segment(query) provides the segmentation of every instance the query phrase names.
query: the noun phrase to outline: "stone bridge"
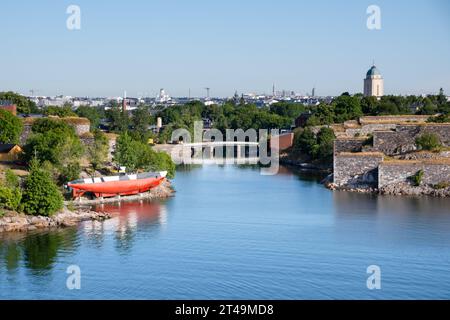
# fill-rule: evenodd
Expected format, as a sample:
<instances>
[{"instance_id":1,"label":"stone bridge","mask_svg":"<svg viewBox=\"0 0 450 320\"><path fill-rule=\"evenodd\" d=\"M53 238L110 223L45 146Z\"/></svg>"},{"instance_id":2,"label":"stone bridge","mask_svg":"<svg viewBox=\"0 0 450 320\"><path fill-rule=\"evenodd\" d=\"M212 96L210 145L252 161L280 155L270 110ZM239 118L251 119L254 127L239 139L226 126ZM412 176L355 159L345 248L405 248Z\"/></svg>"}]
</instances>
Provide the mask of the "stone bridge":
<instances>
[{"instance_id":1,"label":"stone bridge","mask_svg":"<svg viewBox=\"0 0 450 320\"><path fill-rule=\"evenodd\" d=\"M259 160L259 142L228 141L206 141L208 142L203 142L179 144L168 144L156 145L152 148L157 151L163 151L169 154L176 163L181 164L223 164L227 163L244 164L257 164Z\"/></svg>"}]
</instances>

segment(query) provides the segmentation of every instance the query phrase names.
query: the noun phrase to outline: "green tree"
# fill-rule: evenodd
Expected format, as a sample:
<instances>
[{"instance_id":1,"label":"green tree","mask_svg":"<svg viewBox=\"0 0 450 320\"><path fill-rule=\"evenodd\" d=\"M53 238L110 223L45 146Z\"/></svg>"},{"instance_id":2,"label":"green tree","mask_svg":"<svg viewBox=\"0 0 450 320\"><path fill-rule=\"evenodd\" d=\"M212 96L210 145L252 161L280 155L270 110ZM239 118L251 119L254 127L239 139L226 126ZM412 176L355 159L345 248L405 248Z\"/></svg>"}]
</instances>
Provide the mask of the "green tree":
<instances>
[{"instance_id":1,"label":"green tree","mask_svg":"<svg viewBox=\"0 0 450 320\"><path fill-rule=\"evenodd\" d=\"M62 208L63 204L63 197L55 184L51 178L49 173L40 168L40 163L35 159L31 161L29 174L25 180L22 202L23 208L26 213L36 215L41 215L48 216L53 214Z\"/></svg>"},{"instance_id":2,"label":"green tree","mask_svg":"<svg viewBox=\"0 0 450 320\"><path fill-rule=\"evenodd\" d=\"M144 169L146 171L152 171L156 172L161 171L168 171L167 178L175 178L175 171L176 167L170 156L164 152L156 152L147 146L141 146L138 164L137 163L137 167Z\"/></svg>"},{"instance_id":3,"label":"green tree","mask_svg":"<svg viewBox=\"0 0 450 320\"><path fill-rule=\"evenodd\" d=\"M69 105L65 105L61 107L59 106L48 106L43 109L43 113L48 116L57 116L61 118L68 117L73 117L78 115L73 111L71 106Z\"/></svg>"},{"instance_id":4,"label":"green tree","mask_svg":"<svg viewBox=\"0 0 450 320\"><path fill-rule=\"evenodd\" d=\"M444 95L444 91L442 87L441 89L440 87L439 94L436 99L439 106L445 105L447 102L447 98L445 94Z\"/></svg>"},{"instance_id":5,"label":"green tree","mask_svg":"<svg viewBox=\"0 0 450 320\"><path fill-rule=\"evenodd\" d=\"M117 138L116 147L114 153L114 161L120 166L125 166L127 171L128 172L132 172L136 169L138 161L138 154L137 150L139 146L137 142L132 139L133 138L126 131Z\"/></svg>"},{"instance_id":6,"label":"green tree","mask_svg":"<svg viewBox=\"0 0 450 320\"><path fill-rule=\"evenodd\" d=\"M38 119L33 125L32 130L32 134L28 139L24 147L24 152L22 156L24 161L29 162L34 158L51 167L51 171L54 175L55 181L62 183L76 179L80 176L81 168L79 162L80 157L84 154L84 148L79 138L75 133L74 129L63 121L59 119L47 119Z\"/></svg>"},{"instance_id":7,"label":"green tree","mask_svg":"<svg viewBox=\"0 0 450 320\"><path fill-rule=\"evenodd\" d=\"M80 117L86 118L90 120L91 126L90 128L92 132L93 131L97 128L99 127L102 114L99 109L100 108L89 107L91 106L81 106L76 109L76 114Z\"/></svg>"},{"instance_id":8,"label":"green tree","mask_svg":"<svg viewBox=\"0 0 450 320\"><path fill-rule=\"evenodd\" d=\"M33 125L32 130L33 134L28 139L24 147L24 152L23 159L28 162L34 157L36 156L38 160L42 162L47 161L58 167L66 165L79 158L83 153L84 149L80 141L73 128L62 121L58 119L46 119L38 119Z\"/></svg>"},{"instance_id":9,"label":"green tree","mask_svg":"<svg viewBox=\"0 0 450 320\"><path fill-rule=\"evenodd\" d=\"M307 126L328 125L333 123L336 115L335 116L334 106L332 105L327 104L323 103L320 103L315 109L312 116L307 120Z\"/></svg>"},{"instance_id":10,"label":"green tree","mask_svg":"<svg viewBox=\"0 0 450 320\"><path fill-rule=\"evenodd\" d=\"M96 130L94 133L94 140L93 144L87 147L87 155L90 163L94 171L98 170L106 161L108 156L109 146L109 142L106 136L102 131Z\"/></svg>"},{"instance_id":11,"label":"green tree","mask_svg":"<svg viewBox=\"0 0 450 320\"><path fill-rule=\"evenodd\" d=\"M106 113L107 118L110 124L110 131L116 132L119 133L126 131L129 129L130 121L129 117L128 112L123 110L121 105L117 103L112 103L110 108Z\"/></svg>"},{"instance_id":12,"label":"green tree","mask_svg":"<svg viewBox=\"0 0 450 320\"><path fill-rule=\"evenodd\" d=\"M367 96L369 97L363 97L361 100L361 107L364 114L371 115L377 115L378 113L378 109L379 103L376 97L372 96Z\"/></svg>"},{"instance_id":13,"label":"green tree","mask_svg":"<svg viewBox=\"0 0 450 320\"><path fill-rule=\"evenodd\" d=\"M316 143L316 139L315 135L308 126L303 131L299 132L295 138L294 144L294 148L299 151L311 157L313 156L313 150L315 149Z\"/></svg>"},{"instance_id":14,"label":"green tree","mask_svg":"<svg viewBox=\"0 0 450 320\"><path fill-rule=\"evenodd\" d=\"M71 161L60 168L59 181L60 184L62 184L79 179L81 171L81 167L78 161Z\"/></svg>"},{"instance_id":15,"label":"green tree","mask_svg":"<svg viewBox=\"0 0 450 320\"><path fill-rule=\"evenodd\" d=\"M342 95L334 100L333 103L335 106L335 122L341 123L348 120L355 119L363 115L360 100L356 97L349 96L348 93Z\"/></svg>"},{"instance_id":16,"label":"green tree","mask_svg":"<svg viewBox=\"0 0 450 320\"><path fill-rule=\"evenodd\" d=\"M0 143L13 144L18 142L23 129L23 125L21 120L13 115L8 111L4 110L0 110Z\"/></svg>"},{"instance_id":17,"label":"green tree","mask_svg":"<svg viewBox=\"0 0 450 320\"><path fill-rule=\"evenodd\" d=\"M58 119L47 118L44 118L36 120L33 124L32 129L33 134L34 133L42 133L44 134L50 131L58 133L62 135L74 135L75 133L74 129L66 123L65 122Z\"/></svg>"},{"instance_id":18,"label":"green tree","mask_svg":"<svg viewBox=\"0 0 450 320\"><path fill-rule=\"evenodd\" d=\"M147 142L149 137L151 133L149 129L152 119L148 106L142 105L132 111L132 125L134 133L136 138L143 142Z\"/></svg>"},{"instance_id":19,"label":"green tree","mask_svg":"<svg viewBox=\"0 0 450 320\"><path fill-rule=\"evenodd\" d=\"M280 102L274 104L270 106L270 112L278 115L282 117L286 117L291 119L292 120L293 120L299 116L300 114L306 110L305 106L303 104L299 103Z\"/></svg>"},{"instance_id":20,"label":"green tree","mask_svg":"<svg viewBox=\"0 0 450 320\"><path fill-rule=\"evenodd\" d=\"M333 149L335 137L334 131L330 128L324 127L323 126L317 135L317 146L315 149L314 158L324 161L331 161L333 158Z\"/></svg>"},{"instance_id":21,"label":"green tree","mask_svg":"<svg viewBox=\"0 0 450 320\"><path fill-rule=\"evenodd\" d=\"M175 165L168 154L155 152L149 145L132 139L132 137L125 131L117 140L116 149L114 155L114 161L119 165L126 166L128 172L134 172L138 170L155 171L168 171L168 178L173 177L175 173Z\"/></svg>"},{"instance_id":22,"label":"green tree","mask_svg":"<svg viewBox=\"0 0 450 320\"><path fill-rule=\"evenodd\" d=\"M429 97L428 97L424 99L424 104L420 109L419 113L425 115L432 115L437 113L438 112L438 108L437 105L434 104Z\"/></svg>"},{"instance_id":23,"label":"green tree","mask_svg":"<svg viewBox=\"0 0 450 320\"><path fill-rule=\"evenodd\" d=\"M10 91L8 92L0 92L0 100L6 100L10 101L17 106L17 109L18 113L28 114L33 113L37 113L39 110L34 102L31 101L27 98L26 97Z\"/></svg>"}]
</instances>

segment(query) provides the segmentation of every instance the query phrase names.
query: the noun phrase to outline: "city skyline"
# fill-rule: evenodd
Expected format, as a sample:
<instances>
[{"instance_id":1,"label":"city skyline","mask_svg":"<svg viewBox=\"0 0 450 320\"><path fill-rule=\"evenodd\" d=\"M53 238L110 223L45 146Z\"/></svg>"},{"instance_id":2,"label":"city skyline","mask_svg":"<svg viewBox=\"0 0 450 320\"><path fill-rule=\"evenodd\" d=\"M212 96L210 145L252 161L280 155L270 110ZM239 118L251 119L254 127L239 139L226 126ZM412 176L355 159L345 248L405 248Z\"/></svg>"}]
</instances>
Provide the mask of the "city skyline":
<instances>
[{"instance_id":1,"label":"city skyline","mask_svg":"<svg viewBox=\"0 0 450 320\"><path fill-rule=\"evenodd\" d=\"M1 61L0 91L15 91L28 95L32 89L36 95L102 96L106 97L121 96L125 89L130 96L156 96L160 88L165 88L173 97L205 97L205 87L211 88L211 97L230 97L236 91L243 93L271 94L273 83L280 90L290 90L303 94L310 93L314 86L319 96L335 96L344 92L363 93L362 81L373 60L385 79L385 94L420 94L437 93L442 86L446 93L450 91L450 43L443 41L450 36L450 4L444 0L418 1L412 5L406 1L349 1L344 5L322 0L314 3L300 3L287 0L275 3L271 1L239 3L235 1L224 3L211 3L204 1L193 3L156 1L151 4L140 1L121 3L91 3L81 0L75 3L81 8L81 30L70 30L66 27L68 0L55 5L51 0L25 4L28 10L24 10L22 1L4 4L0 17L0 28L5 31L3 39L4 50ZM381 30L369 30L366 25L368 5L379 5L381 12Z\"/></svg>"}]
</instances>

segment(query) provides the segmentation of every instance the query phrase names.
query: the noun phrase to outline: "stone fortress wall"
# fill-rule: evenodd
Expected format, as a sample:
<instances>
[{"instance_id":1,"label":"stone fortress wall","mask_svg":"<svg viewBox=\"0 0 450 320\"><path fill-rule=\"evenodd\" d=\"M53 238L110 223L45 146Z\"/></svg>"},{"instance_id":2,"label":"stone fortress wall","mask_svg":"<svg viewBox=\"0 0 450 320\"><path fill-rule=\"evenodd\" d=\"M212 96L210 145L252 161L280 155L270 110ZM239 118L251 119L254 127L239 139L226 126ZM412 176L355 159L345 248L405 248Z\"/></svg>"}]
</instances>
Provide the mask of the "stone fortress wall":
<instances>
[{"instance_id":1,"label":"stone fortress wall","mask_svg":"<svg viewBox=\"0 0 450 320\"><path fill-rule=\"evenodd\" d=\"M423 172L423 177L422 179L423 183L433 185L450 182L450 159L443 159L438 161L434 160L429 160L415 161L411 160L397 161L390 161L382 162L378 168L378 186L380 189L393 184L403 183L409 180L409 178L413 176L422 170Z\"/></svg>"},{"instance_id":2,"label":"stone fortress wall","mask_svg":"<svg viewBox=\"0 0 450 320\"><path fill-rule=\"evenodd\" d=\"M333 165L334 169L334 182L336 186L341 187L352 185L361 184L372 185L376 183L378 179L378 168L385 156L381 153L374 153L358 152L354 153L350 152L341 152L335 156Z\"/></svg>"},{"instance_id":3,"label":"stone fortress wall","mask_svg":"<svg viewBox=\"0 0 450 320\"><path fill-rule=\"evenodd\" d=\"M417 152L416 138L425 133L432 133L437 135L444 147L450 147L450 123L427 123L428 116L389 116L385 117L363 117L356 121L344 122L344 130L339 130L338 138L334 141L334 186L350 189L368 185L374 188L381 189L389 185L410 183L410 178L419 171L423 170L423 185L433 185L450 183L450 151L443 151L439 153L427 152Z\"/></svg>"},{"instance_id":4,"label":"stone fortress wall","mask_svg":"<svg viewBox=\"0 0 450 320\"><path fill-rule=\"evenodd\" d=\"M86 118L70 117L63 118L53 117L49 118L56 119L60 119L69 125L74 128L76 134L81 137L90 133L90 120ZM20 144L24 144L32 132L32 127L35 121L42 118L29 117L27 118L23 118L23 130L19 140L20 140Z\"/></svg>"}]
</instances>

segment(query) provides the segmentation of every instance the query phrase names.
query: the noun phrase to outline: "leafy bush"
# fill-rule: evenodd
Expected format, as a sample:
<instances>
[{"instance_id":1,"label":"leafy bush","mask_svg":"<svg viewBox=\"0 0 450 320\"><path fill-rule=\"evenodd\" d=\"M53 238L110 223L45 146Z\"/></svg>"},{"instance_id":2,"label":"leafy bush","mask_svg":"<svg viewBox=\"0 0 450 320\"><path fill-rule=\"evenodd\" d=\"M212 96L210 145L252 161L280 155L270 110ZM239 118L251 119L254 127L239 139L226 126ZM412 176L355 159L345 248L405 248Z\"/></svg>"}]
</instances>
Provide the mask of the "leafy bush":
<instances>
[{"instance_id":1,"label":"leafy bush","mask_svg":"<svg viewBox=\"0 0 450 320\"><path fill-rule=\"evenodd\" d=\"M106 161L108 157L109 147L109 143L108 139L104 133L98 130L94 130L94 142L86 148L87 157L91 165L93 170L95 171L101 167Z\"/></svg>"},{"instance_id":2,"label":"leafy bush","mask_svg":"<svg viewBox=\"0 0 450 320\"><path fill-rule=\"evenodd\" d=\"M10 101L16 105L17 105L17 112L20 113L28 114L39 111L35 103L30 100L26 97L16 93L9 91L7 92L0 92L0 100L5 100Z\"/></svg>"},{"instance_id":3,"label":"leafy bush","mask_svg":"<svg viewBox=\"0 0 450 320\"><path fill-rule=\"evenodd\" d=\"M156 152L150 148L145 148L140 156L140 161L139 166L148 171L168 171L167 178L175 178L175 173L176 167L170 156L164 152Z\"/></svg>"},{"instance_id":4,"label":"leafy bush","mask_svg":"<svg viewBox=\"0 0 450 320\"><path fill-rule=\"evenodd\" d=\"M439 183L434 185L433 188L436 189L445 189L449 187L450 187L450 182L446 181L442 181L444 182L439 182Z\"/></svg>"},{"instance_id":5,"label":"leafy bush","mask_svg":"<svg viewBox=\"0 0 450 320\"><path fill-rule=\"evenodd\" d=\"M311 129L307 127L301 132L296 135L294 143L294 149L308 156L313 160L328 161L332 160L333 152L333 142L335 138L334 132L331 128L323 127L316 136L311 130Z\"/></svg>"},{"instance_id":6,"label":"leafy bush","mask_svg":"<svg viewBox=\"0 0 450 320\"><path fill-rule=\"evenodd\" d=\"M5 186L12 189L17 188L19 187L20 183L18 176L14 174L14 173L11 169L7 169L5 173Z\"/></svg>"},{"instance_id":7,"label":"leafy bush","mask_svg":"<svg viewBox=\"0 0 450 320\"><path fill-rule=\"evenodd\" d=\"M33 160L31 166L30 174L28 176L25 181L22 202L23 208L26 213L36 215L50 216L63 207L63 197L55 184L52 180L49 173L40 168L38 161Z\"/></svg>"},{"instance_id":8,"label":"leafy bush","mask_svg":"<svg viewBox=\"0 0 450 320\"><path fill-rule=\"evenodd\" d=\"M44 108L43 113L48 116L57 116L61 118L66 117L70 117L77 116L77 115L72 109L70 105L66 105L62 107L58 106L49 106Z\"/></svg>"},{"instance_id":9,"label":"leafy bush","mask_svg":"<svg viewBox=\"0 0 450 320\"><path fill-rule=\"evenodd\" d=\"M61 168L60 173L61 171L59 178L61 184L78 179L80 177L81 167L79 163L77 162L73 162Z\"/></svg>"},{"instance_id":10,"label":"leafy bush","mask_svg":"<svg viewBox=\"0 0 450 320\"><path fill-rule=\"evenodd\" d=\"M317 146L313 155L314 158L324 161L328 161L332 160L333 156L333 146L335 138L334 132L331 128L323 127L317 135Z\"/></svg>"},{"instance_id":11,"label":"leafy bush","mask_svg":"<svg viewBox=\"0 0 450 320\"><path fill-rule=\"evenodd\" d=\"M415 187L420 186L421 183L424 175L424 171L423 170L419 170L416 174L410 177L410 179Z\"/></svg>"},{"instance_id":12,"label":"leafy bush","mask_svg":"<svg viewBox=\"0 0 450 320\"><path fill-rule=\"evenodd\" d=\"M27 141L24 147L24 153L23 158L27 163L35 156L41 161L48 161L57 166L62 166L72 159L79 158L83 153L83 146L80 141L73 128L62 121L49 119L38 119L33 125L32 129L33 133Z\"/></svg>"},{"instance_id":13,"label":"leafy bush","mask_svg":"<svg viewBox=\"0 0 450 320\"><path fill-rule=\"evenodd\" d=\"M432 150L437 150L442 146L438 136L436 134L430 133L424 133L424 134L417 138L416 139L416 143L419 148L423 150L434 151Z\"/></svg>"},{"instance_id":14,"label":"leafy bush","mask_svg":"<svg viewBox=\"0 0 450 320\"><path fill-rule=\"evenodd\" d=\"M450 114L442 114L438 116L433 116L429 118L428 118L427 122L432 123L446 123L450 122Z\"/></svg>"},{"instance_id":15,"label":"leafy bush","mask_svg":"<svg viewBox=\"0 0 450 320\"><path fill-rule=\"evenodd\" d=\"M316 138L314 134L308 126L307 128L300 132L295 136L294 147L296 150L308 155L312 155L313 150L315 145L316 145Z\"/></svg>"},{"instance_id":16,"label":"leafy bush","mask_svg":"<svg viewBox=\"0 0 450 320\"><path fill-rule=\"evenodd\" d=\"M99 126L102 115L104 116L103 112L97 108L92 107L88 106L81 106L77 108L76 113L79 117L83 117L89 119L91 124L91 131L95 130Z\"/></svg>"},{"instance_id":17,"label":"leafy bush","mask_svg":"<svg viewBox=\"0 0 450 320\"><path fill-rule=\"evenodd\" d=\"M21 120L8 111L4 110L0 110L0 143L18 143L20 135L23 129L23 125Z\"/></svg>"},{"instance_id":18,"label":"leafy bush","mask_svg":"<svg viewBox=\"0 0 450 320\"><path fill-rule=\"evenodd\" d=\"M129 173L137 170L156 171L160 171L164 170L168 171L168 177L173 178L175 174L175 165L168 154L161 152L156 152L147 144L132 139L132 137L125 132L117 140L116 148L114 156L114 161L119 165L126 166Z\"/></svg>"},{"instance_id":19,"label":"leafy bush","mask_svg":"<svg viewBox=\"0 0 450 320\"><path fill-rule=\"evenodd\" d=\"M19 188L16 188L12 189L4 186L0 186L0 208L5 209L13 210L17 210L20 206L21 201L22 197L22 194Z\"/></svg>"},{"instance_id":20,"label":"leafy bush","mask_svg":"<svg viewBox=\"0 0 450 320\"><path fill-rule=\"evenodd\" d=\"M355 119L363 115L362 109L360 101L357 97L349 95L345 93L333 100L333 105L335 105L335 122L342 123L348 120Z\"/></svg>"}]
</instances>

